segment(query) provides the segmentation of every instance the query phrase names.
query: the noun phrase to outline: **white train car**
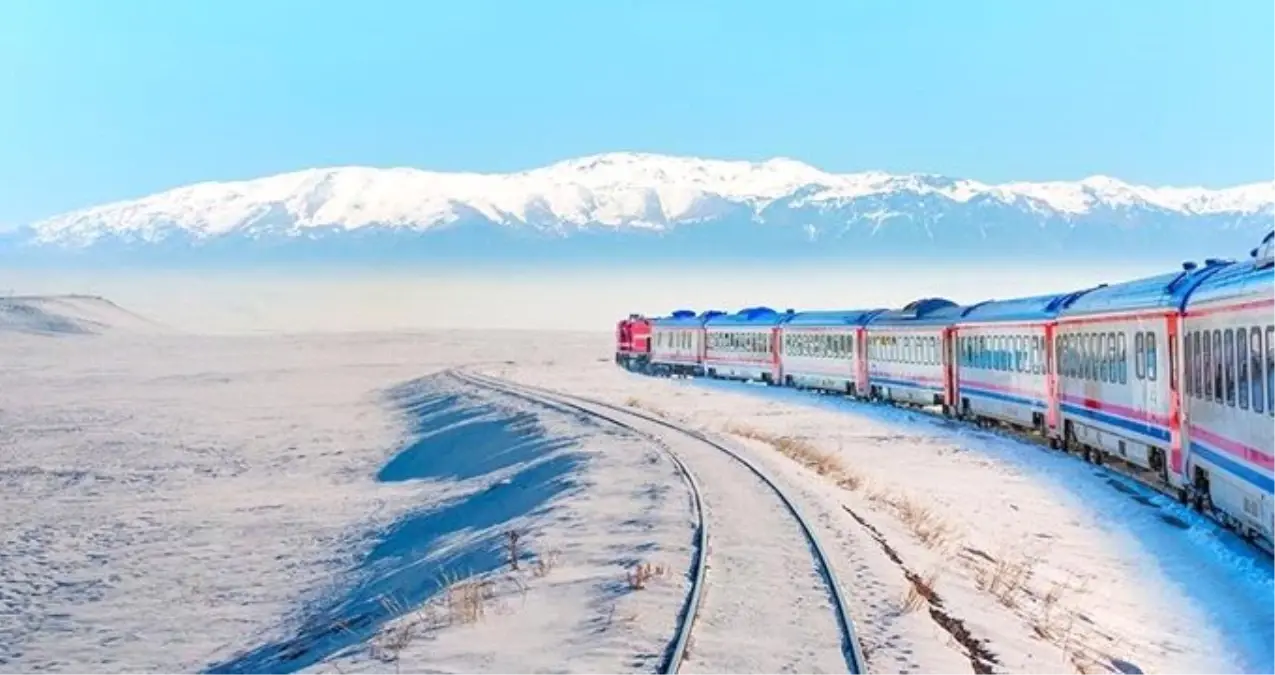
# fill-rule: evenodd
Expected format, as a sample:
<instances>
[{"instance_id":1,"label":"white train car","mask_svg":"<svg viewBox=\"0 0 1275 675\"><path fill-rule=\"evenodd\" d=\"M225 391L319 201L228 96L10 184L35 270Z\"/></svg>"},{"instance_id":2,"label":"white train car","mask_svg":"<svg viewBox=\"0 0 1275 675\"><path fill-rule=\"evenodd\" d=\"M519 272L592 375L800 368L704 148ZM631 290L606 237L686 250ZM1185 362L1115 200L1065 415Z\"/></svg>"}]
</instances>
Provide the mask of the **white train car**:
<instances>
[{"instance_id":1,"label":"white train car","mask_svg":"<svg viewBox=\"0 0 1275 675\"><path fill-rule=\"evenodd\" d=\"M702 362L704 350L704 324L707 319L718 313L710 312L701 315L689 310L679 310L666 317L661 317L651 320L651 330L649 367L654 373L668 375L702 375Z\"/></svg>"},{"instance_id":2,"label":"white train car","mask_svg":"<svg viewBox=\"0 0 1275 675\"><path fill-rule=\"evenodd\" d=\"M961 307L946 299L928 298L912 302L902 309L883 312L872 318L867 324L869 394L874 398L925 406L935 405L950 406L953 400L952 382L953 372L950 367L950 330L962 311Z\"/></svg>"},{"instance_id":3,"label":"white train car","mask_svg":"<svg viewBox=\"0 0 1275 675\"><path fill-rule=\"evenodd\" d=\"M781 313L767 307L753 307L731 314L720 314L708 318L704 326L706 347L702 366L708 376L722 379L757 380L773 384L780 383L778 334L781 323L794 314L791 310Z\"/></svg>"},{"instance_id":4,"label":"white train car","mask_svg":"<svg viewBox=\"0 0 1275 675\"><path fill-rule=\"evenodd\" d=\"M1183 461L1177 374L1180 305L1195 286L1225 265L1214 260L1202 269L1187 264L1182 271L1114 285L1103 285L1084 294L1059 312L1054 345L1059 359L1059 405L1062 423L1061 440L1064 446L1100 463L1104 456L1112 456L1158 475L1167 484L1181 490Z\"/></svg>"},{"instance_id":5,"label":"white train car","mask_svg":"<svg viewBox=\"0 0 1275 675\"><path fill-rule=\"evenodd\" d=\"M1261 536L1268 549L1275 536L1273 457L1275 453L1275 323L1275 263L1271 256L1271 239L1269 235L1253 261L1232 264L1205 279L1187 298L1182 329L1184 352L1184 425L1187 444L1186 475L1199 508L1211 507L1221 519L1250 537Z\"/></svg>"},{"instance_id":6,"label":"white train car","mask_svg":"<svg viewBox=\"0 0 1275 675\"><path fill-rule=\"evenodd\" d=\"M865 357L866 341L866 323L885 309L866 310L798 312L783 322L780 328L780 366L782 381L785 385L857 395L868 388L868 363Z\"/></svg>"},{"instance_id":7,"label":"white train car","mask_svg":"<svg viewBox=\"0 0 1275 675\"><path fill-rule=\"evenodd\" d=\"M1036 431L1047 437L1055 437L1060 415L1054 393L1057 389L1056 371L1051 347L1058 313L1086 291L978 303L964 310L955 329L957 372L955 383L958 416L980 420L993 420Z\"/></svg>"}]
</instances>

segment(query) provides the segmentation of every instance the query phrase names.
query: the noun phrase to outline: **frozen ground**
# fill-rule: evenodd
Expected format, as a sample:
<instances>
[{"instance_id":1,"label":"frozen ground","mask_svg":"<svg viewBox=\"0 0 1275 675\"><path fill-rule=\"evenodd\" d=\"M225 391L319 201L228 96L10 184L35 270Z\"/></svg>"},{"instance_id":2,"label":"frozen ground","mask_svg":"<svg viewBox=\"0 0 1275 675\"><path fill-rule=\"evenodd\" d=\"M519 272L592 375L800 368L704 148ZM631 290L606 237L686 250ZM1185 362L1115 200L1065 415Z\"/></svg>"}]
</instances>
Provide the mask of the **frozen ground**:
<instances>
[{"instance_id":1,"label":"frozen ground","mask_svg":"<svg viewBox=\"0 0 1275 675\"><path fill-rule=\"evenodd\" d=\"M621 373L610 362L610 336L542 333L441 333L230 338L151 335L0 337L0 671L583 671L653 671L662 656L683 598L692 531L685 488L670 464L649 445L577 418L467 389L432 373L465 362L491 374L660 410L734 440L783 481L818 525L850 600L874 672L968 672L979 659L997 672L1140 669L1146 672L1271 672L1273 625L1271 566L1189 513L1069 458L918 415L757 387L658 380ZM640 593L628 588L625 574L644 561L664 571ZM518 571L508 568L507 531L521 531ZM834 457L822 465L793 461L774 446L800 457L814 450Z\"/></svg>"},{"instance_id":2,"label":"frozen ground","mask_svg":"<svg viewBox=\"0 0 1275 675\"><path fill-rule=\"evenodd\" d=\"M1271 564L1230 535L1175 503L1105 471L1039 447L916 413L855 403L844 399L744 384L647 378L587 360L583 348L572 364L563 357L541 363L487 369L493 374L663 411L700 428L743 439L813 505L825 504L831 530L856 540L858 563L872 572L862 583L870 596L881 586L894 605L861 604L860 629L869 652L897 654L899 642L926 640L897 623L911 585L907 573L932 581L943 611L962 621L970 634L995 655L995 669L1016 672L1138 669L1148 672L1271 672L1275 667L1275 591ZM785 457L772 446L786 436L801 439L814 451L832 456L839 469L821 475ZM937 617L929 639L952 639ZM883 542L874 553L862 544L874 530ZM906 667L906 659L889 666L877 661L881 670Z\"/></svg>"}]
</instances>

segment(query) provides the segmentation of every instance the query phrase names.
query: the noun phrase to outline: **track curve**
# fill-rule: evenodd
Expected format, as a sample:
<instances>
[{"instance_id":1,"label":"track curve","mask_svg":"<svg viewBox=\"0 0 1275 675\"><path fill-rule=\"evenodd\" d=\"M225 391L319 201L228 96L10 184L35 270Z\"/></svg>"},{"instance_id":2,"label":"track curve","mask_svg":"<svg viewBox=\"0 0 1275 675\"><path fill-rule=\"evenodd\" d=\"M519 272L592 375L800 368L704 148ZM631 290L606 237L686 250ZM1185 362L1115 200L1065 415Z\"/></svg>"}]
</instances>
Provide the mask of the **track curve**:
<instances>
[{"instance_id":1,"label":"track curve","mask_svg":"<svg viewBox=\"0 0 1275 675\"><path fill-rule=\"evenodd\" d=\"M683 458L656 434L636 428L635 424L626 422L616 416L627 416L667 430L721 453L747 470L777 497L786 511L797 524L807 544L825 586L834 611L841 640L841 654L850 673L862 673L866 665L861 646L849 615L846 597L818 537L795 503L767 473L746 457L700 432L640 411L589 398L536 386L510 382L484 375L453 370L453 376L472 385L491 389L546 405L564 406L579 413L604 420L638 434L656 443L672 458L692 486L700 521L699 551L694 582L685 607L677 636L669 653L664 672L678 672L682 665L695 621L699 613L705 585L704 574L707 567L708 520L703 517L704 508L699 485Z\"/></svg>"}]
</instances>

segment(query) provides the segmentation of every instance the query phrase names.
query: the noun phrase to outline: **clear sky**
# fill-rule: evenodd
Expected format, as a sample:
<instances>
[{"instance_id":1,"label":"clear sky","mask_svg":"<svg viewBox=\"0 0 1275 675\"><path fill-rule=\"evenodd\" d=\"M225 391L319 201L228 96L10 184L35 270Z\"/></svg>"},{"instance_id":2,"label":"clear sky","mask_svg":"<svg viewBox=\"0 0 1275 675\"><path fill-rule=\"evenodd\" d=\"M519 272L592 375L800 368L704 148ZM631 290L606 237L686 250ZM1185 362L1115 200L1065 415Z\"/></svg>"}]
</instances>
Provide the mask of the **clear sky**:
<instances>
[{"instance_id":1,"label":"clear sky","mask_svg":"<svg viewBox=\"0 0 1275 675\"><path fill-rule=\"evenodd\" d=\"M315 166L356 164L484 171L518 170L584 154L626 150L751 159L788 155L833 172L873 169L943 173L988 181L1068 179L1103 173L1138 183L1217 186L1270 179L1275 170L1275 4L1268 0L842 0L771 2L736 0L311 0L0 0L0 225L16 225L59 212L199 181L245 178Z\"/></svg>"}]
</instances>

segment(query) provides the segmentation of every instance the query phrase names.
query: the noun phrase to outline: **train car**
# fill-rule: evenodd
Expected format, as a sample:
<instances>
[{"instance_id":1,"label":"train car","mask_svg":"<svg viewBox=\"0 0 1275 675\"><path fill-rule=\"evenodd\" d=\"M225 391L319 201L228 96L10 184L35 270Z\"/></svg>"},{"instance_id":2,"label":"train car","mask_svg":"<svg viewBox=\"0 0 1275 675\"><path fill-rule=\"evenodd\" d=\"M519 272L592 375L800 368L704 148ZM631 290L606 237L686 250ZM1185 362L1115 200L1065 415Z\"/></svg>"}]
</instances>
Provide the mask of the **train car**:
<instances>
[{"instance_id":1,"label":"train car","mask_svg":"<svg viewBox=\"0 0 1275 675\"><path fill-rule=\"evenodd\" d=\"M779 326L796 313L791 310L782 313L766 307L752 307L734 313L714 316L705 321L706 347L702 366L710 377L726 379L759 380L771 385L780 383Z\"/></svg>"},{"instance_id":2,"label":"train car","mask_svg":"<svg viewBox=\"0 0 1275 675\"><path fill-rule=\"evenodd\" d=\"M1275 261L1272 256L1270 234L1252 260L1227 266L1204 280L1188 295L1184 308L1182 331L1184 362L1182 374L1186 447L1185 475L1198 508L1214 510L1219 519L1251 538L1261 537L1268 550L1275 535L1273 460L1275 449L1275 375Z\"/></svg>"},{"instance_id":3,"label":"train car","mask_svg":"<svg viewBox=\"0 0 1275 675\"><path fill-rule=\"evenodd\" d=\"M684 375L693 376L703 374L702 362L704 347L704 324L709 318L721 312L707 312L700 314L690 310L677 310L667 317L659 317L651 321L651 343L650 368L653 373L664 375Z\"/></svg>"},{"instance_id":4,"label":"train car","mask_svg":"<svg viewBox=\"0 0 1275 675\"><path fill-rule=\"evenodd\" d=\"M648 319L637 314L631 314L628 318L618 322L616 332L616 346L615 359L616 363L629 370L645 371L648 366L650 357L651 324Z\"/></svg>"},{"instance_id":5,"label":"train car","mask_svg":"<svg viewBox=\"0 0 1275 675\"><path fill-rule=\"evenodd\" d=\"M1106 455L1153 473L1172 488L1182 488L1183 460L1177 373L1179 358L1180 306L1198 284L1227 265L1212 259L1201 268L1187 263L1182 271L1091 289L1059 312L1054 345L1058 360L1059 400L1062 445L1100 463Z\"/></svg>"},{"instance_id":6,"label":"train car","mask_svg":"<svg viewBox=\"0 0 1275 675\"><path fill-rule=\"evenodd\" d=\"M784 385L844 393L854 396L868 389L868 362L866 358L866 323L886 309L797 312L780 325L780 371Z\"/></svg>"},{"instance_id":7,"label":"train car","mask_svg":"<svg viewBox=\"0 0 1275 675\"><path fill-rule=\"evenodd\" d=\"M959 318L962 308L949 300L938 298L927 298L915 301L900 309L883 312L870 319L866 328L867 339L869 395L873 398L925 406L940 405L947 411L954 402L951 361L950 334L953 325Z\"/></svg>"},{"instance_id":8,"label":"train car","mask_svg":"<svg viewBox=\"0 0 1275 675\"><path fill-rule=\"evenodd\" d=\"M1057 314L1087 291L982 302L964 309L954 330L956 373L954 384L957 416L979 420L992 420L1035 431L1048 438L1056 438L1059 420L1056 373L1052 348Z\"/></svg>"}]
</instances>

